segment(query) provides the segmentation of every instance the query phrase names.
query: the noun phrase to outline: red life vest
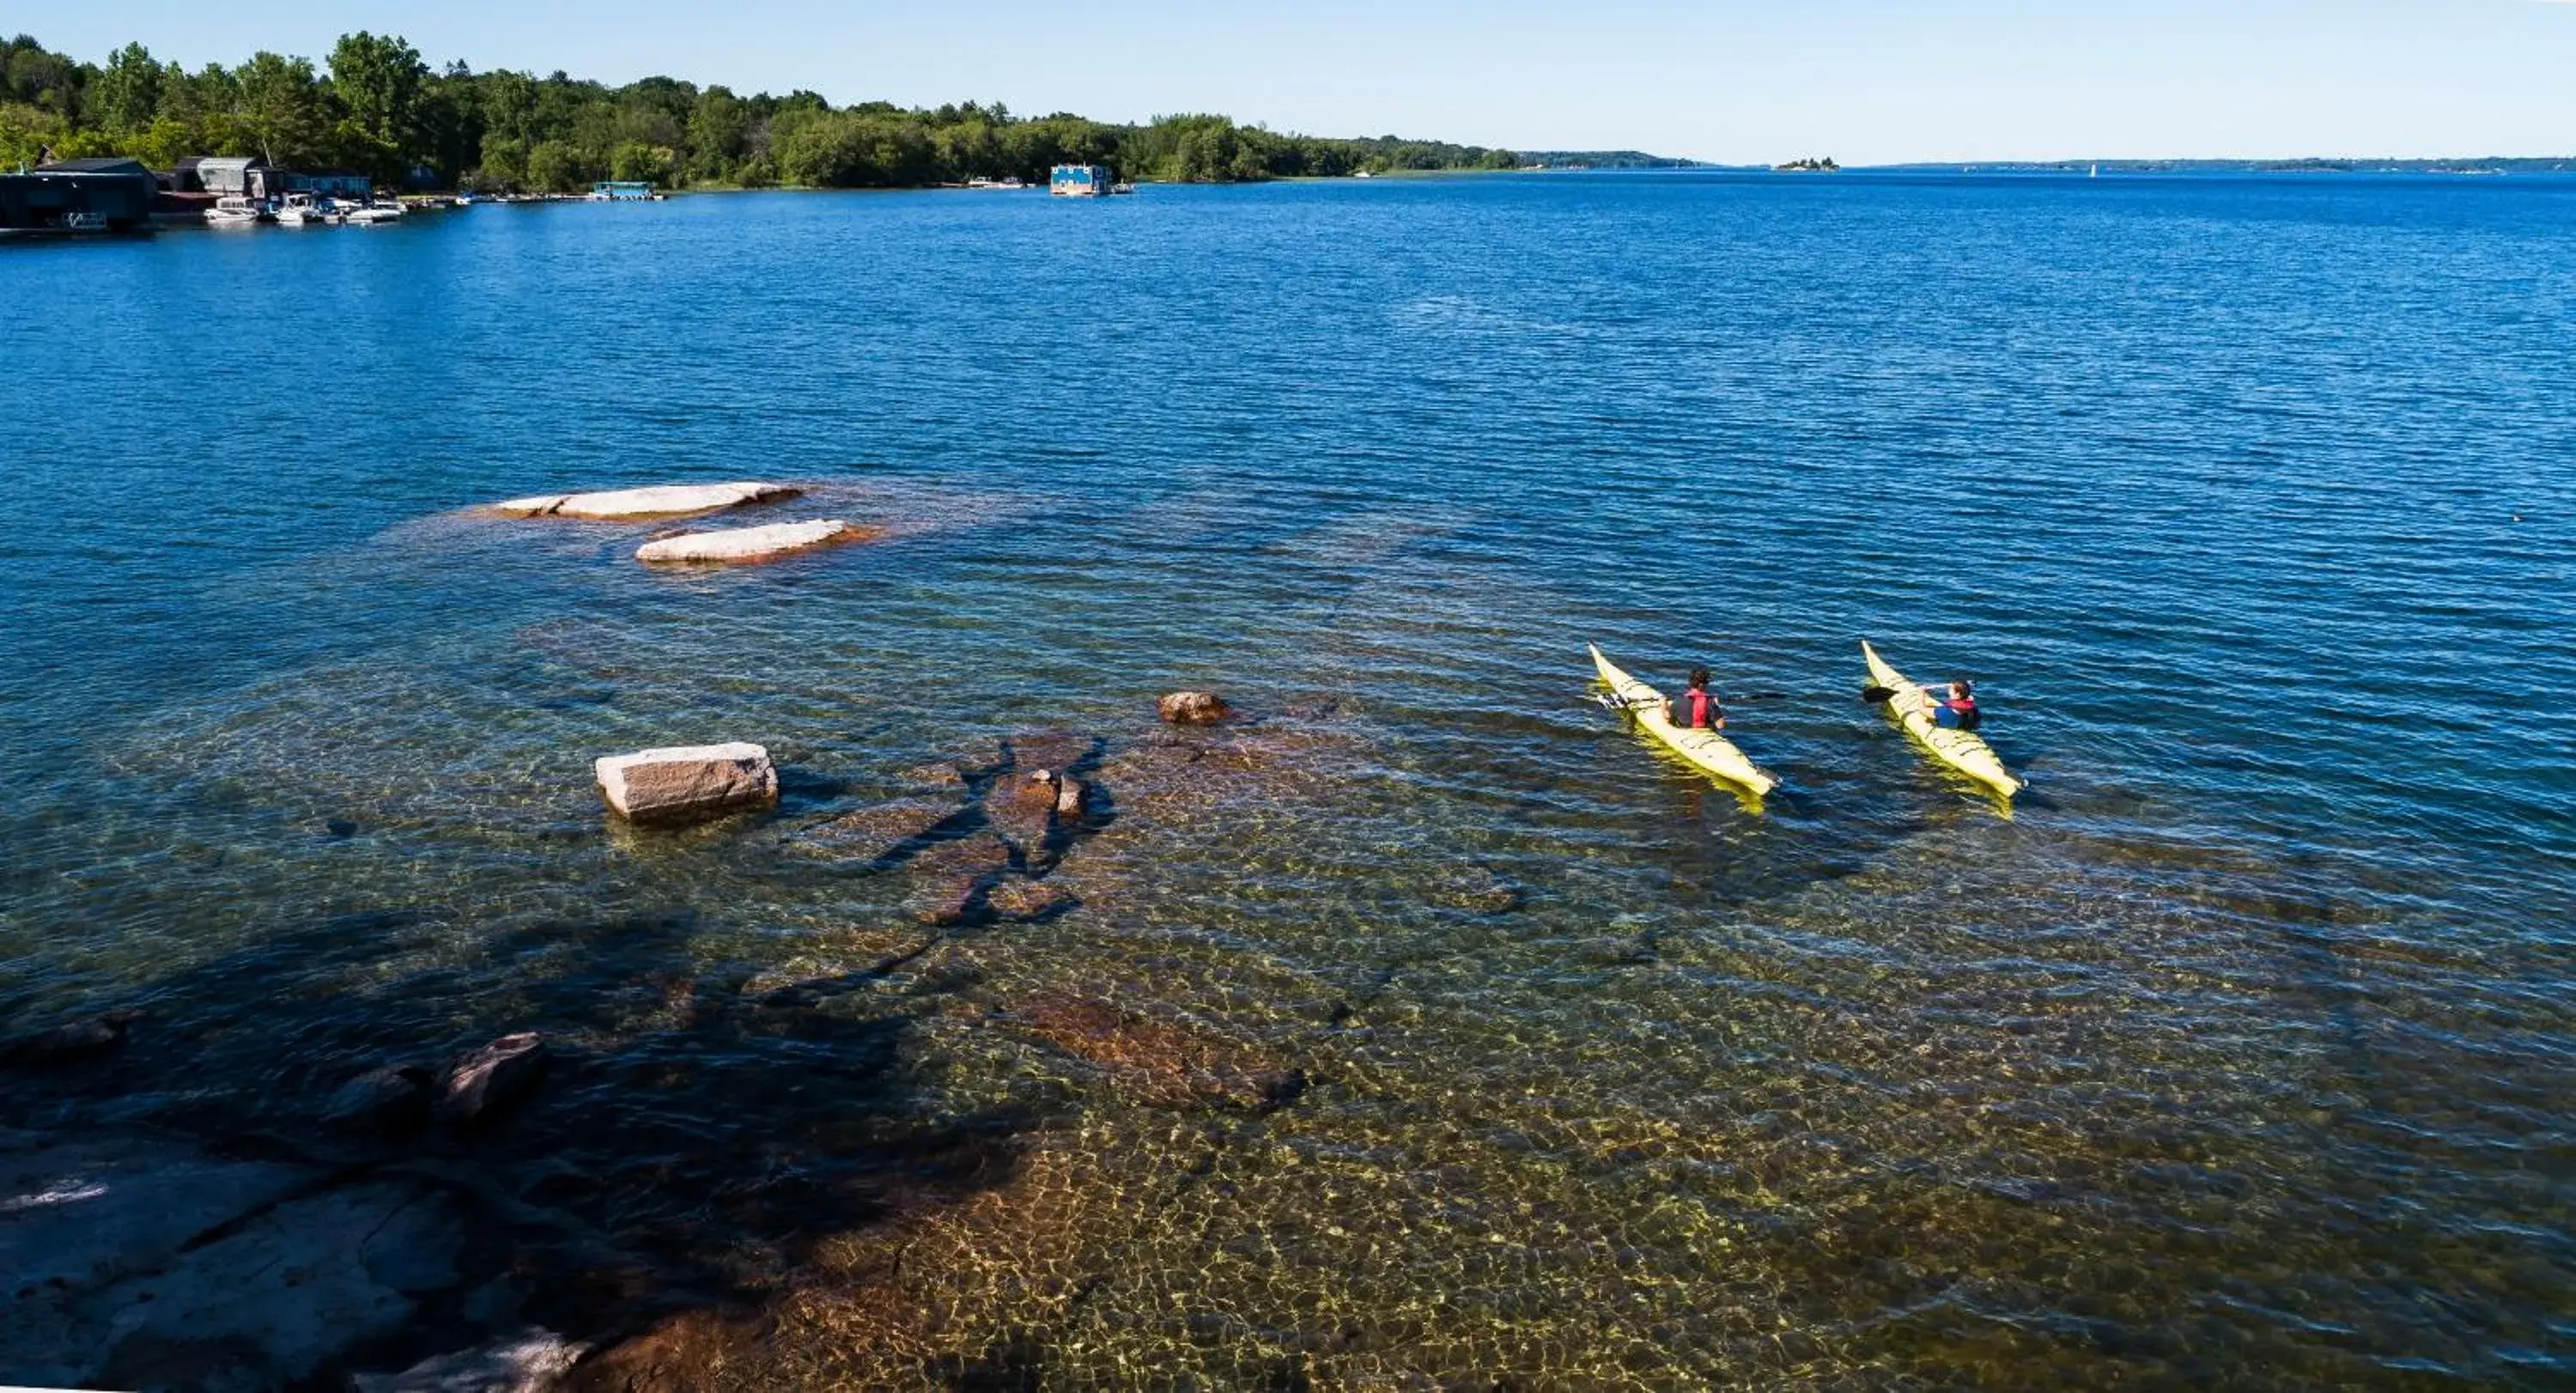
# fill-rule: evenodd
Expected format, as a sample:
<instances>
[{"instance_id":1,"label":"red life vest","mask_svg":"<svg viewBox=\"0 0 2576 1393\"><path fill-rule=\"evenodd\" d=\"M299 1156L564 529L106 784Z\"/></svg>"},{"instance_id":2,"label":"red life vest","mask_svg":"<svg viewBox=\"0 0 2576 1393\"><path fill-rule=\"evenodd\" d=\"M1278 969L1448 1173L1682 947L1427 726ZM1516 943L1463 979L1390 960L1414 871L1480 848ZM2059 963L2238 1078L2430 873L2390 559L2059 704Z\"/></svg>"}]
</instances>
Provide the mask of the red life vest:
<instances>
[{"instance_id":1,"label":"red life vest","mask_svg":"<svg viewBox=\"0 0 2576 1393\"><path fill-rule=\"evenodd\" d=\"M1694 689L1685 693L1687 704L1684 724L1686 728L1701 729L1714 729L1716 718L1723 712L1720 704L1705 690Z\"/></svg>"}]
</instances>

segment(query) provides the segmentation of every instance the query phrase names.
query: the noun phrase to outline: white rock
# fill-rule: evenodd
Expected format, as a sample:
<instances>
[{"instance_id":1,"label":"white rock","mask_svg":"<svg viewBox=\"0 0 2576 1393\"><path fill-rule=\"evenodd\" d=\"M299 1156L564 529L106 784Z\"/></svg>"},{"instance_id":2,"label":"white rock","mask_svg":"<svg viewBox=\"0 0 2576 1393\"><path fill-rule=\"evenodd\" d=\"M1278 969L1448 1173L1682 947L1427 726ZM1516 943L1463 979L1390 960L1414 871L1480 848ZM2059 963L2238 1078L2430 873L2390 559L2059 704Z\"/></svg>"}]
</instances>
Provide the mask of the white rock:
<instances>
[{"instance_id":1,"label":"white rock","mask_svg":"<svg viewBox=\"0 0 2576 1393\"><path fill-rule=\"evenodd\" d=\"M757 482L734 482L704 485L664 485L595 493L541 495L493 504L495 511L514 516L555 516L596 520L611 520L688 515L718 511L755 502L799 496L803 490L794 486Z\"/></svg>"},{"instance_id":2,"label":"white rock","mask_svg":"<svg viewBox=\"0 0 2576 1393\"><path fill-rule=\"evenodd\" d=\"M842 520L820 520L686 534L649 542L637 551L637 558L649 563L694 562L727 562L759 560L855 538L858 530Z\"/></svg>"},{"instance_id":3,"label":"white rock","mask_svg":"<svg viewBox=\"0 0 2576 1393\"><path fill-rule=\"evenodd\" d=\"M738 742L708 746L659 748L596 760L597 781L609 806L620 815L638 821L679 820L709 816L739 808L774 803L778 796L778 775L767 751L758 744Z\"/></svg>"},{"instance_id":4,"label":"white rock","mask_svg":"<svg viewBox=\"0 0 2576 1393\"><path fill-rule=\"evenodd\" d=\"M398 1375L358 1375L353 1380L357 1393L543 1393L577 1363L588 1347L541 1329L531 1328L514 1337L486 1347L431 1358Z\"/></svg>"}]
</instances>

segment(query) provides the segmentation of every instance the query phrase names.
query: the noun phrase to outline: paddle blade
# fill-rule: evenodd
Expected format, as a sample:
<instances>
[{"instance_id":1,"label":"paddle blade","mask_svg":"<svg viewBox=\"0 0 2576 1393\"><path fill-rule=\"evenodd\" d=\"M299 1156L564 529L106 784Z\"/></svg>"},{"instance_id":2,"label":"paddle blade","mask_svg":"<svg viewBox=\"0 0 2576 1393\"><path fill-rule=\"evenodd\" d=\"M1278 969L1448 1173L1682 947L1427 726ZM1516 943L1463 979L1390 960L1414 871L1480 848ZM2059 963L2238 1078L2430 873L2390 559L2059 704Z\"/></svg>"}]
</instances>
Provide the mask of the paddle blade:
<instances>
[{"instance_id":1,"label":"paddle blade","mask_svg":"<svg viewBox=\"0 0 2576 1393\"><path fill-rule=\"evenodd\" d=\"M1877 705L1885 703L1896 694L1895 689L1879 686L1869 686L1861 690L1860 697L1865 704Z\"/></svg>"}]
</instances>

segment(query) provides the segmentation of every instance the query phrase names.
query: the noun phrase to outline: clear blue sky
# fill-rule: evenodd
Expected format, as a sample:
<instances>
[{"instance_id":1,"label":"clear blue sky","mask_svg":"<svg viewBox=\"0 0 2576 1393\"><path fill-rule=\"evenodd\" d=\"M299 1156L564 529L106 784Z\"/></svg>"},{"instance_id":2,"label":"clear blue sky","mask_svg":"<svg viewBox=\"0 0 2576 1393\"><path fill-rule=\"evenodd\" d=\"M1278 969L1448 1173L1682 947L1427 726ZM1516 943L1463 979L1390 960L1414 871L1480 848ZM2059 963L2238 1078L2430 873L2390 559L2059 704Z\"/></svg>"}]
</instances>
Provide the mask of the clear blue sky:
<instances>
[{"instance_id":1,"label":"clear blue sky","mask_svg":"<svg viewBox=\"0 0 2576 1393\"><path fill-rule=\"evenodd\" d=\"M2576 154L2576 0L1620 0L1542 5L1520 0L1270 0L1258 6L1130 0L1087 5L996 0L962 6L868 0L738 0L707 6L664 0L350 0L326 5L305 0L17 0L0 24L92 61L132 38L192 67L268 48L321 59L339 32L361 28L407 35L432 62L564 71L617 83L657 72L748 91L811 88L839 103L880 97L908 105L995 98L1026 114L1065 109L1112 120L1199 109L1321 135L1400 133L1530 149L1631 147L1725 161L1770 161L1811 152L1854 162L2107 156Z\"/></svg>"}]
</instances>

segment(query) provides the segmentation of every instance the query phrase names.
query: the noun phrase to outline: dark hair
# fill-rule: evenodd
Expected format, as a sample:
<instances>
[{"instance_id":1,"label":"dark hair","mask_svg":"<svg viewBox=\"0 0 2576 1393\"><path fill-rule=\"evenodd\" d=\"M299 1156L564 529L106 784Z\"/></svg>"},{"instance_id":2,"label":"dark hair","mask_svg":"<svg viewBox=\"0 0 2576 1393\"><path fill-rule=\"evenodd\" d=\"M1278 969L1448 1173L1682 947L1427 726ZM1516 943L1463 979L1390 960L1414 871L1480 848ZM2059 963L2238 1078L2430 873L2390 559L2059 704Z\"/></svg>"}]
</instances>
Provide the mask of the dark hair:
<instances>
[{"instance_id":1,"label":"dark hair","mask_svg":"<svg viewBox=\"0 0 2576 1393\"><path fill-rule=\"evenodd\" d=\"M1973 689L1972 683L1968 679L1958 678L1953 681L1953 687L1956 694L1963 697L1972 693Z\"/></svg>"},{"instance_id":2,"label":"dark hair","mask_svg":"<svg viewBox=\"0 0 2576 1393\"><path fill-rule=\"evenodd\" d=\"M1708 669L1704 666L1692 668L1689 677L1689 685L1693 688L1704 688L1710 680L1710 674Z\"/></svg>"}]
</instances>

